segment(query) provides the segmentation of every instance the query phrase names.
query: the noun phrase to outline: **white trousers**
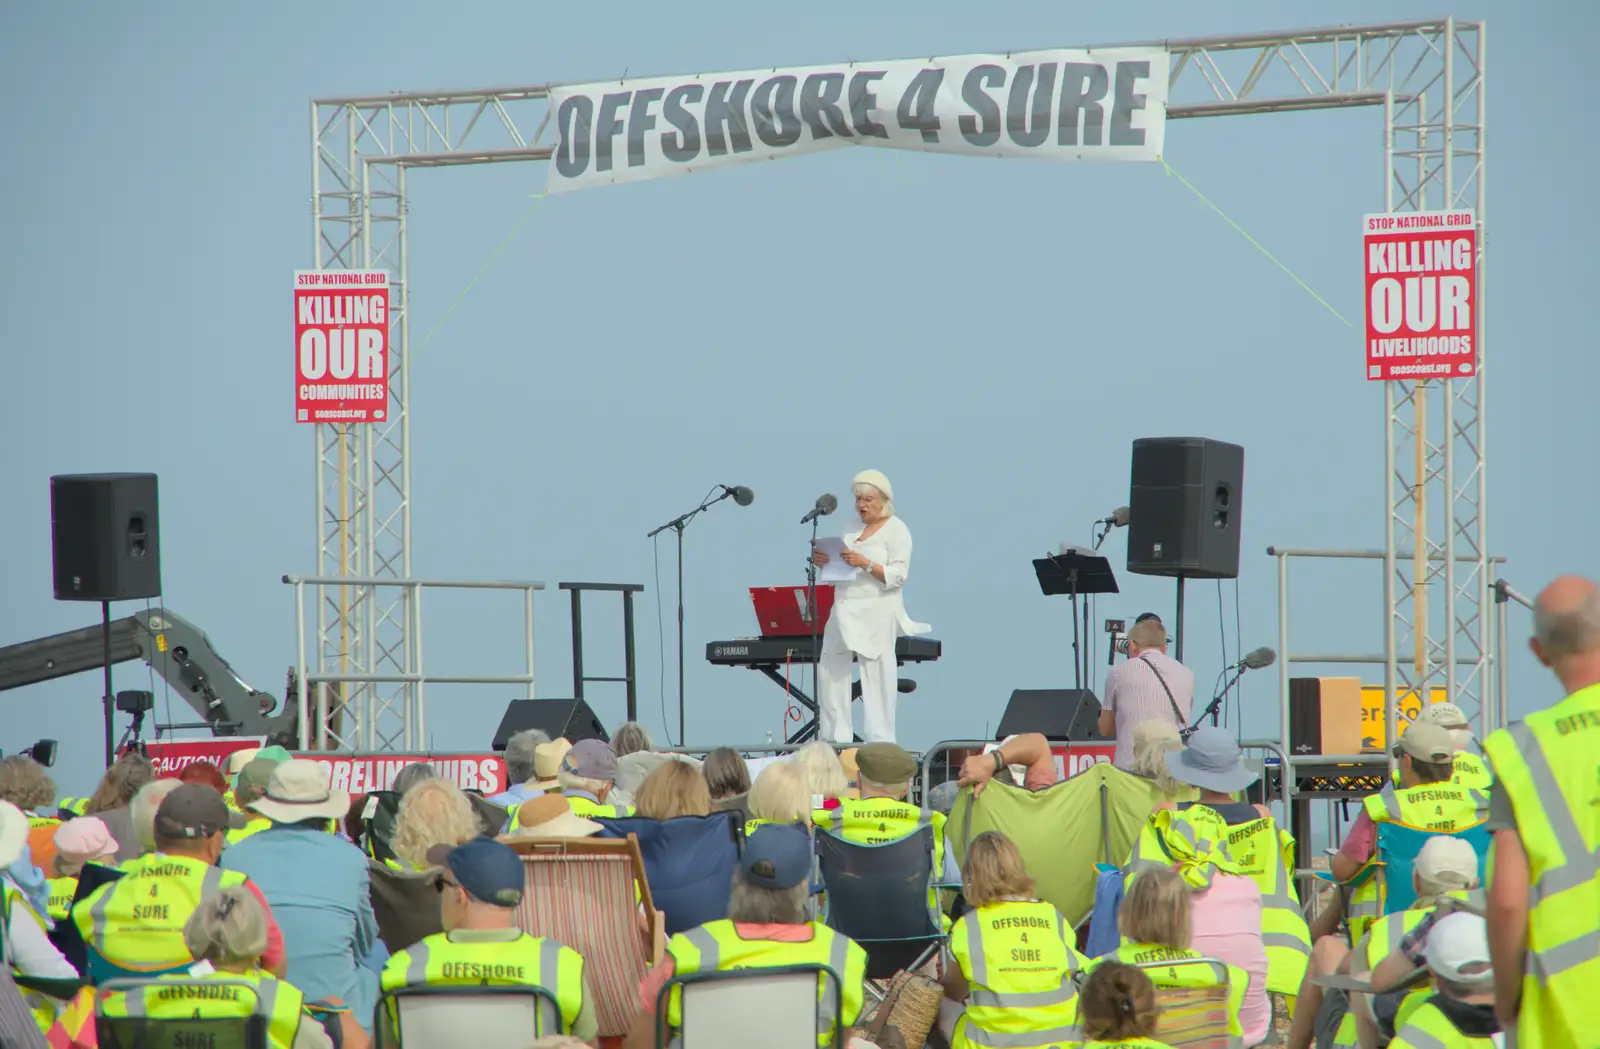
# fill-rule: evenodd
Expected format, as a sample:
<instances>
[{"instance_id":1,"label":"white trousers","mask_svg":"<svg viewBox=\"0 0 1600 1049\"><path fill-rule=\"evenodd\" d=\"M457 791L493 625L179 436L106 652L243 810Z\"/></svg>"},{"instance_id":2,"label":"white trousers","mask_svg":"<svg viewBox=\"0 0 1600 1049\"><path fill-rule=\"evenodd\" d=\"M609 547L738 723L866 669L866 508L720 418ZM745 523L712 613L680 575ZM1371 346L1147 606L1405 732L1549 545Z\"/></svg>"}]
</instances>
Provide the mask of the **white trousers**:
<instances>
[{"instance_id":1,"label":"white trousers","mask_svg":"<svg viewBox=\"0 0 1600 1049\"><path fill-rule=\"evenodd\" d=\"M818 739L850 744L853 740L851 697L852 687L851 662L859 664L864 709L863 738L865 742L894 742L898 670L893 646L881 657L864 657L852 652L845 644L838 630L831 622L825 632L818 668Z\"/></svg>"}]
</instances>

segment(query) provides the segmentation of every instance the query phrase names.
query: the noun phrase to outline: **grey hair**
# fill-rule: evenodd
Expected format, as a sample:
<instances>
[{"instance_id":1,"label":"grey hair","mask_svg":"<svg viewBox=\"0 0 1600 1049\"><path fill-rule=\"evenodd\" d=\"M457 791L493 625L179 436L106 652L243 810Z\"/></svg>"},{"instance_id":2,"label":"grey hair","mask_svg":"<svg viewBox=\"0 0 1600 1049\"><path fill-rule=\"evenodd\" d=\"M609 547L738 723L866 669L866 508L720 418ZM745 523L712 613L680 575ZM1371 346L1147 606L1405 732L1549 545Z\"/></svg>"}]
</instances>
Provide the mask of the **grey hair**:
<instances>
[{"instance_id":1,"label":"grey hair","mask_svg":"<svg viewBox=\"0 0 1600 1049\"><path fill-rule=\"evenodd\" d=\"M195 961L208 961L216 965L255 964L268 948L268 929L266 913L256 898L246 887L238 886L224 889L201 902L191 915L183 929L184 943Z\"/></svg>"},{"instance_id":2,"label":"grey hair","mask_svg":"<svg viewBox=\"0 0 1600 1049\"><path fill-rule=\"evenodd\" d=\"M1167 643L1167 634L1164 627L1158 620L1150 619L1142 622L1137 622L1129 629L1128 636L1130 642L1142 649L1163 649Z\"/></svg>"},{"instance_id":3,"label":"grey hair","mask_svg":"<svg viewBox=\"0 0 1600 1049\"><path fill-rule=\"evenodd\" d=\"M1553 610L1536 600L1533 611L1536 638L1541 649L1547 657L1552 659L1600 650L1600 590L1591 590L1576 606L1569 609Z\"/></svg>"},{"instance_id":4,"label":"grey hair","mask_svg":"<svg viewBox=\"0 0 1600 1049\"><path fill-rule=\"evenodd\" d=\"M1133 735L1133 763L1130 771L1153 781L1156 791L1164 798L1173 799L1187 792L1189 788L1173 777L1166 761L1166 755L1170 752L1183 749L1183 742L1176 726L1164 719L1154 718L1135 724Z\"/></svg>"},{"instance_id":5,"label":"grey hair","mask_svg":"<svg viewBox=\"0 0 1600 1049\"><path fill-rule=\"evenodd\" d=\"M796 751L790 758L804 773L810 792L828 798L838 798L846 792L849 786L846 774L838 754L827 741L816 740Z\"/></svg>"},{"instance_id":6,"label":"grey hair","mask_svg":"<svg viewBox=\"0 0 1600 1049\"><path fill-rule=\"evenodd\" d=\"M883 499L885 515L890 516L894 515L894 508L892 500L880 489L876 486L866 482L859 482L852 486L853 495L860 496L875 493Z\"/></svg>"},{"instance_id":7,"label":"grey hair","mask_svg":"<svg viewBox=\"0 0 1600 1049\"><path fill-rule=\"evenodd\" d=\"M523 784L535 778L535 747L551 742L549 735L541 729L530 729L513 734L507 741L504 753L508 784Z\"/></svg>"},{"instance_id":8,"label":"grey hair","mask_svg":"<svg viewBox=\"0 0 1600 1049\"><path fill-rule=\"evenodd\" d=\"M608 787L614 787L613 783L603 780L592 779L578 776L568 771L563 767L557 771L557 784L562 791L577 790L592 793L598 796Z\"/></svg>"},{"instance_id":9,"label":"grey hair","mask_svg":"<svg viewBox=\"0 0 1600 1049\"><path fill-rule=\"evenodd\" d=\"M750 883L739 869L735 869L728 909L728 919L732 921L768 924L804 924L807 920L807 909L810 891L806 880L786 889L774 889Z\"/></svg>"},{"instance_id":10,"label":"grey hair","mask_svg":"<svg viewBox=\"0 0 1600 1049\"><path fill-rule=\"evenodd\" d=\"M158 809L166 796L183 784L177 779L164 778L153 780L141 787L130 803L130 820L138 835L142 851L147 852L156 850L155 822Z\"/></svg>"},{"instance_id":11,"label":"grey hair","mask_svg":"<svg viewBox=\"0 0 1600 1049\"><path fill-rule=\"evenodd\" d=\"M863 797L870 795L904 799L909 791L909 781L893 784L883 784L858 775L858 787Z\"/></svg>"},{"instance_id":12,"label":"grey hair","mask_svg":"<svg viewBox=\"0 0 1600 1049\"><path fill-rule=\"evenodd\" d=\"M640 723L629 721L622 724L617 730L611 741L611 746L614 753L619 758L632 753L653 751L653 741L648 731Z\"/></svg>"},{"instance_id":13,"label":"grey hair","mask_svg":"<svg viewBox=\"0 0 1600 1049\"><path fill-rule=\"evenodd\" d=\"M391 784L391 791L403 797L411 788L425 781L440 778L437 770L430 762L418 761L406 765L397 772Z\"/></svg>"}]
</instances>

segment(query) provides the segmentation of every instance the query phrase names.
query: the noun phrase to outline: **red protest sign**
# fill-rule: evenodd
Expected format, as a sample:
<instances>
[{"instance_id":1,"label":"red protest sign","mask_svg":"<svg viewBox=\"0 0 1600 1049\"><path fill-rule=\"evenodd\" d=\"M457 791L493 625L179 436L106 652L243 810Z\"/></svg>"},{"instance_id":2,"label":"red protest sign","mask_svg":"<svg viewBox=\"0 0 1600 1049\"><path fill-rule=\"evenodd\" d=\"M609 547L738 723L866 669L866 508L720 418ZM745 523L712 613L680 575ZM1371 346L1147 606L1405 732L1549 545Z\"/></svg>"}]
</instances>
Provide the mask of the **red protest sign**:
<instances>
[{"instance_id":1,"label":"red protest sign","mask_svg":"<svg viewBox=\"0 0 1600 1049\"><path fill-rule=\"evenodd\" d=\"M144 746L155 767L156 775L161 778L173 778L179 776L187 765L200 761L209 761L221 768L225 768L228 756L239 750L258 748L264 746L264 737L221 737L206 739L149 742Z\"/></svg>"},{"instance_id":2,"label":"red protest sign","mask_svg":"<svg viewBox=\"0 0 1600 1049\"><path fill-rule=\"evenodd\" d=\"M1369 380L1417 380L1471 375L1475 372L1478 348L1476 326L1476 225L1472 210L1366 215L1364 222L1367 376Z\"/></svg>"},{"instance_id":3,"label":"red protest sign","mask_svg":"<svg viewBox=\"0 0 1600 1049\"><path fill-rule=\"evenodd\" d=\"M389 285L386 271L299 271L294 278L296 421L318 423L383 422L388 416L389 332Z\"/></svg>"}]
</instances>

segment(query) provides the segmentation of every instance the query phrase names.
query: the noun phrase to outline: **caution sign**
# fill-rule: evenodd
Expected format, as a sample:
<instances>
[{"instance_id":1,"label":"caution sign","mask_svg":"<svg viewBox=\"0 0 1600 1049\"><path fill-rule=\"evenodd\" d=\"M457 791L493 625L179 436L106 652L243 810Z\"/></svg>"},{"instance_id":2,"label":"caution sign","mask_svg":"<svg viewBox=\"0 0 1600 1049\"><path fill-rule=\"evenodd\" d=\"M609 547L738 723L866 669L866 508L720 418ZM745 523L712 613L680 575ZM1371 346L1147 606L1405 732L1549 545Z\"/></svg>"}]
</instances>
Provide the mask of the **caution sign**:
<instances>
[{"instance_id":1,"label":"caution sign","mask_svg":"<svg viewBox=\"0 0 1600 1049\"><path fill-rule=\"evenodd\" d=\"M1362 750L1382 751L1386 748L1385 687L1381 686L1363 686L1361 692ZM1398 694L1397 727L1402 736L1406 727L1421 714L1422 704L1418 694L1413 690ZM1429 704L1446 702L1446 690L1441 687L1430 690Z\"/></svg>"},{"instance_id":2,"label":"caution sign","mask_svg":"<svg viewBox=\"0 0 1600 1049\"><path fill-rule=\"evenodd\" d=\"M389 277L385 271L297 271L294 282L295 393L296 421L304 423L381 423L387 418L389 361Z\"/></svg>"}]
</instances>

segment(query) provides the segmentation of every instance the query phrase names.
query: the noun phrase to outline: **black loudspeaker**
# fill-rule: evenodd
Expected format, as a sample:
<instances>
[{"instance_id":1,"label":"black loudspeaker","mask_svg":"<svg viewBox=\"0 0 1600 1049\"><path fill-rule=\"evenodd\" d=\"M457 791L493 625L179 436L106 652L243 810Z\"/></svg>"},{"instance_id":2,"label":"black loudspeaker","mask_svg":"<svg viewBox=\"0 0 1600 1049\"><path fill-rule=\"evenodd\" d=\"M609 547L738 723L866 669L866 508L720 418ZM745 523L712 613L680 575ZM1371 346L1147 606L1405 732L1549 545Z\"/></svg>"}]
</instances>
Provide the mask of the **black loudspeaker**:
<instances>
[{"instance_id":1,"label":"black loudspeaker","mask_svg":"<svg viewBox=\"0 0 1600 1049\"><path fill-rule=\"evenodd\" d=\"M1037 732L1054 741L1085 742L1110 740L1098 731L1098 718L1101 711L1100 703L1091 691L1082 689L1052 689L1024 690L1013 690L995 737L999 741L1016 734Z\"/></svg>"},{"instance_id":2,"label":"black loudspeaker","mask_svg":"<svg viewBox=\"0 0 1600 1049\"><path fill-rule=\"evenodd\" d=\"M510 702L493 739L492 749L497 752L504 751L510 736L525 730L541 729L553 739L564 738L573 743L587 739L597 739L609 743L609 736L602 723L582 699L550 699L546 700L520 699Z\"/></svg>"},{"instance_id":3,"label":"black loudspeaker","mask_svg":"<svg viewBox=\"0 0 1600 1049\"><path fill-rule=\"evenodd\" d=\"M60 475L51 477L51 504L54 596L59 600L116 601L161 596L157 478L155 474L102 474L98 475Z\"/></svg>"},{"instance_id":4,"label":"black loudspeaker","mask_svg":"<svg viewBox=\"0 0 1600 1049\"><path fill-rule=\"evenodd\" d=\"M1203 579L1229 579L1238 577L1241 522L1244 449L1238 445L1202 438L1146 438L1133 441L1127 569L1136 574Z\"/></svg>"}]
</instances>

